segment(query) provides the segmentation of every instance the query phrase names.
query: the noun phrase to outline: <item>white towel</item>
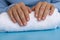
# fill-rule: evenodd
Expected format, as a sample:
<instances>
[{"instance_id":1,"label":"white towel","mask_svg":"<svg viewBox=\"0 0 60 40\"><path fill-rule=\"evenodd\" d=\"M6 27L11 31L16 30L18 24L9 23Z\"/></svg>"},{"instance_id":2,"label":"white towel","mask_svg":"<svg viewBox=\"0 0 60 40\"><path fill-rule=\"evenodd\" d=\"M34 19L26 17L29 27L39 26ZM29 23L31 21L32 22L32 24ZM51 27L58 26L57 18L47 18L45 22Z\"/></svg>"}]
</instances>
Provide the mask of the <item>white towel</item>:
<instances>
[{"instance_id":1,"label":"white towel","mask_svg":"<svg viewBox=\"0 0 60 40\"><path fill-rule=\"evenodd\" d=\"M30 20L27 24L26 26L22 27L17 24L19 23L13 23L6 12L1 13L0 16L0 31L9 31L7 32L14 31L23 31L36 30L40 30L53 29L57 28L60 23L60 15L57 9L56 8L52 16L50 16L48 15L46 19L43 21L36 21L38 20L34 17L34 13L33 11L30 15Z\"/></svg>"}]
</instances>

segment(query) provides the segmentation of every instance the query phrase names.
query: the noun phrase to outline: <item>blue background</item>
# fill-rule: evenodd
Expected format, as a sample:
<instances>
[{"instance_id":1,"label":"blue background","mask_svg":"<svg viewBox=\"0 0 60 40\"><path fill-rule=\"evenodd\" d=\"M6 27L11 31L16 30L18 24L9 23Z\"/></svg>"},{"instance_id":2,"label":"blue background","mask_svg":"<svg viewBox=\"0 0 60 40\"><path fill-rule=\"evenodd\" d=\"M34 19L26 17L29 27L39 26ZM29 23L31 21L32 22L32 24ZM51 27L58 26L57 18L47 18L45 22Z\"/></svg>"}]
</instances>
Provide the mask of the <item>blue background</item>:
<instances>
[{"instance_id":1,"label":"blue background","mask_svg":"<svg viewBox=\"0 0 60 40\"><path fill-rule=\"evenodd\" d=\"M6 33L1 32L0 35L0 40L60 40L60 29L53 29L55 30L51 30L39 31L35 31L23 32L4 32Z\"/></svg>"}]
</instances>

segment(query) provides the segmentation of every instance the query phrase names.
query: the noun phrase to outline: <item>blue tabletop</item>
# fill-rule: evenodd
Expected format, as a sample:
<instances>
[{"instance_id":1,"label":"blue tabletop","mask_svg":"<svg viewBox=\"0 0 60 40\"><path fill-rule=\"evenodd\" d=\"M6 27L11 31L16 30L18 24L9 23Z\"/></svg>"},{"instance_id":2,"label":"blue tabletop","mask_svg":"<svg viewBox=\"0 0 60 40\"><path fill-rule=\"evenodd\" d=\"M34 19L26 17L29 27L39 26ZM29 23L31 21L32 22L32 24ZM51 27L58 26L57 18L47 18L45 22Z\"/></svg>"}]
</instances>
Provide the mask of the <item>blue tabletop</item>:
<instances>
[{"instance_id":1,"label":"blue tabletop","mask_svg":"<svg viewBox=\"0 0 60 40\"><path fill-rule=\"evenodd\" d=\"M60 40L60 29L54 29L56 30L51 30L39 31L35 31L23 32L11 32L7 33L9 32L1 33L0 34L0 40Z\"/></svg>"}]
</instances>

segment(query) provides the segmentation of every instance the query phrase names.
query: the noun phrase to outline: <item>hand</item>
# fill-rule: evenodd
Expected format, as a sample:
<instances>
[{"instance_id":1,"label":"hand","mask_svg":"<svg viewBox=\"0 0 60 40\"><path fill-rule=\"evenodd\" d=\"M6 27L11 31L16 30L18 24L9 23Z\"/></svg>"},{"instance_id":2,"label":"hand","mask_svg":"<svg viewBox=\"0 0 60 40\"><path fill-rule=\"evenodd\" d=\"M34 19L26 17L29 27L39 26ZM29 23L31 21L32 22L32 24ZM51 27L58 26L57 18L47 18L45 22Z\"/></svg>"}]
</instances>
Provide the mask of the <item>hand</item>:
<instances>
[{"instance_id":1,"label":"hand","mask_svg":"<svg viewBox=\"0 0 60 40\"><path fill-rule=\"evenodd\" d=\"M29 14L31 11L31 9L27 6L25 6L25 4L21 2L22 3L19 3L15 5L8 10L8 13L12 21L15 23L17 22L18 24L22 26L27 24L27 21L29 21Z\"/></svg>"},{"instance_id":2,"label":"hand","mask_svg":"<svg viewBox=\"0 0 60 40\"><path fill-rule=\"evenodd\" d=\"M34 11L35 11L35 17L40 21L46 19L46 17L48 14L51 15L53 14L55 7L52 5L46 2L39 2L39 3L31 9Z\"/></svg>"}]
</instances>

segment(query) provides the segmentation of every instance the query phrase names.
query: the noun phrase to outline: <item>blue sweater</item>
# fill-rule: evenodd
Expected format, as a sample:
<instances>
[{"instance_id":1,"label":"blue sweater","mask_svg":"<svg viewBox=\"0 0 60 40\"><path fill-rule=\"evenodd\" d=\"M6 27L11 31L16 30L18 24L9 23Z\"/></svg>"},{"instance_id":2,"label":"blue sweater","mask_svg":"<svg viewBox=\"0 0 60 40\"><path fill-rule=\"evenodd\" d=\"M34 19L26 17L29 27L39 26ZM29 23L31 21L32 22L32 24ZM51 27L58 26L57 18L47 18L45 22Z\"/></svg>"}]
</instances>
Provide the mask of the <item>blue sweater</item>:
<instances>
[{"instance_id":1,"label":"blue sweater","mask_svg":"<svg viewBox=\"0 0 60 40\"><path fill-rule=\"evenodd\" d=\"M52 4L57 8L58 8L59 12L60 10L60 0L0 0L0 14L2 12L6 12L9 8L15 4L20 2L24 2L25 4L26 5L30 7L34 6L35 5L39 2L44 2L45 1Z\"/></svg>"}]
</instances>

